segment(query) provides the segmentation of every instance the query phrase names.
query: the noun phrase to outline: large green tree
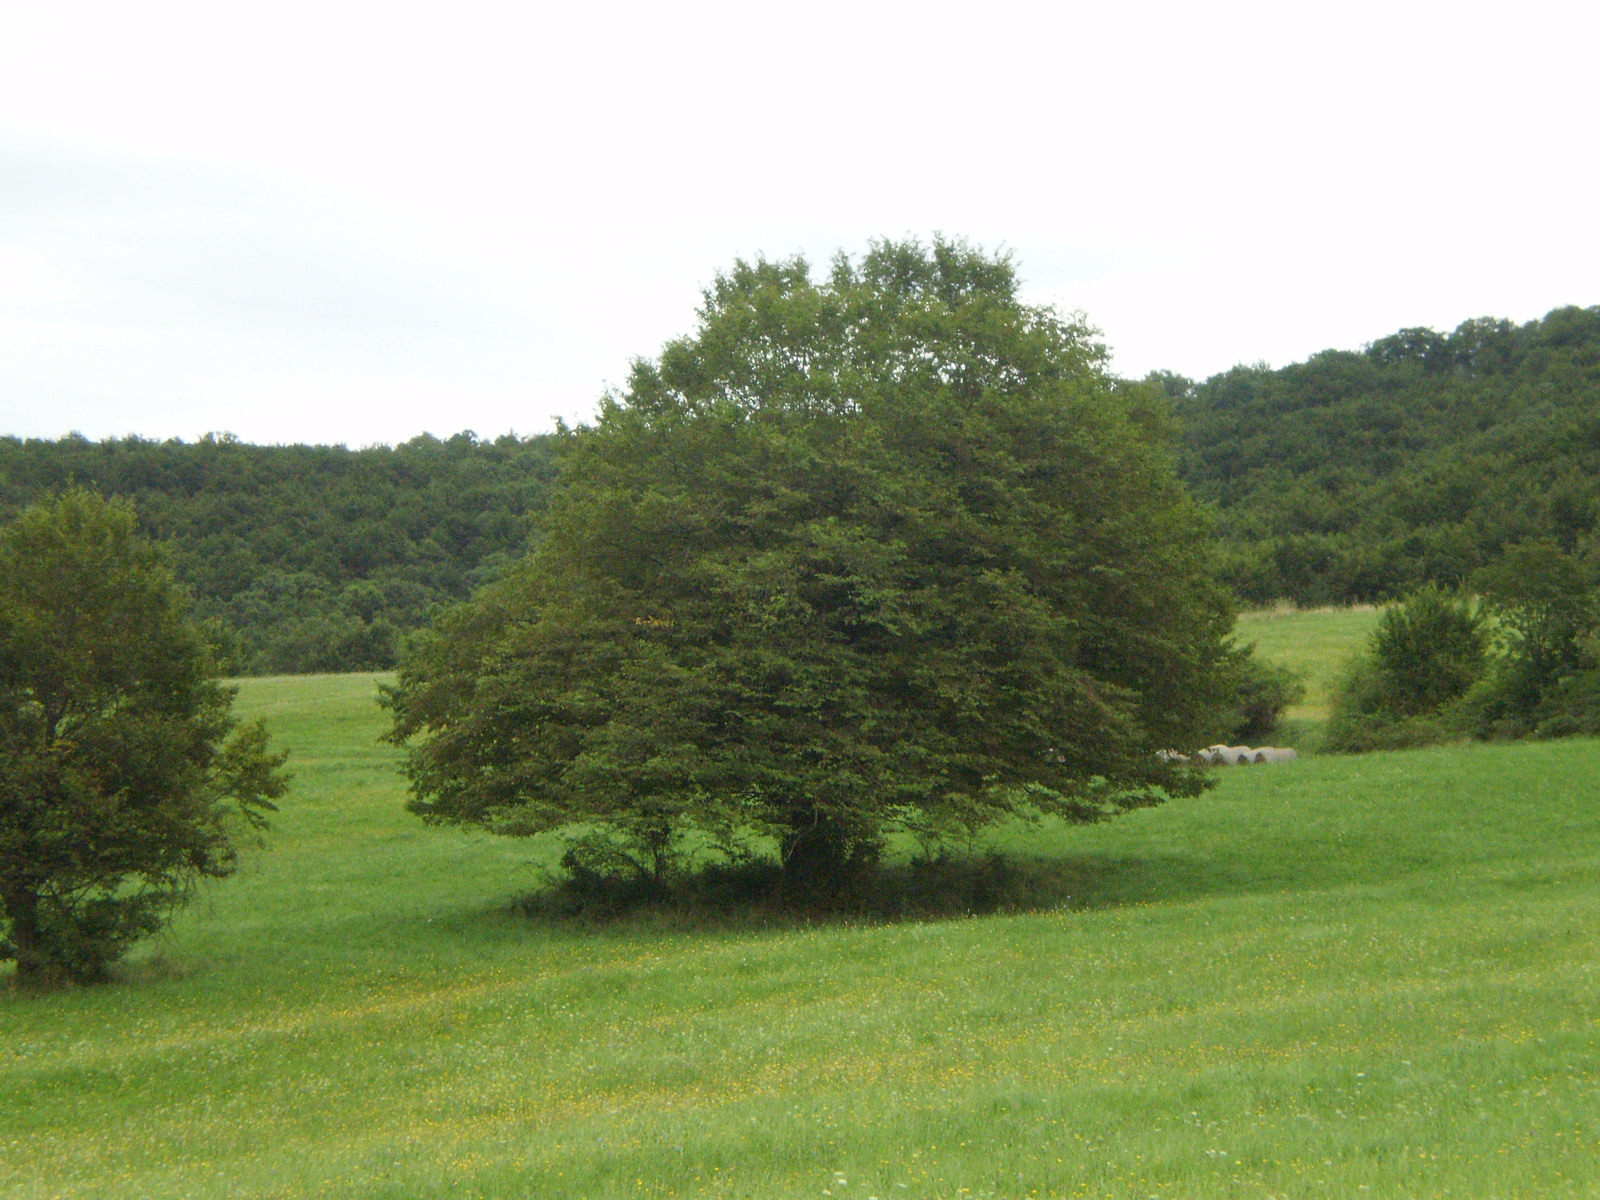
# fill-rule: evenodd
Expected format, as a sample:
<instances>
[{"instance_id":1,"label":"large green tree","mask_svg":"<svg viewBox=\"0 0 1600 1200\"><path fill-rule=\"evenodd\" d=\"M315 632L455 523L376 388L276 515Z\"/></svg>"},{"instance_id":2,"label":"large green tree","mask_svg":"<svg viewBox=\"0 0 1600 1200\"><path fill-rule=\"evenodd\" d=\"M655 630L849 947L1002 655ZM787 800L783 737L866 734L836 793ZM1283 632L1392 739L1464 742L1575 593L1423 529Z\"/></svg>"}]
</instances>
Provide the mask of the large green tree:
<instances>
[{"instance_id":1,"label":"large green tree","mask_svg":"<svg viewBox=\"0 0 1600 1200\"><path fill-rule=\"evenodd\" d=\"M956 243L879 243L858 264L841 257L818 283L803 261L740 263L707 291L697 331L635 366L626 392L606 398L596 424L564 434L562 474L538 551L510 575L443 616L410 649L391 695L395 740L408 745L414 810L432 822L482 825L508 833L598 829L645 870L663 874L687 831L732 848L753 834L772 838L790 888L824 894L847 872L875 858L886 832L899 827L936 839L1027 809L1087 820L1203 787L1200 775L1161 751L1197 744L1219 725L1235 663L1224 644L1233 614L1207 564L1208 526L1172 473L1164 401L1154 390L1115 384L1104 371L1105 352L1082 323L1021 302L1010 263Z\"/></svg>"},{"instance_id":2,"label":"large green tree","mask_svg":"<svg viewBox=\"0 0 1600 1200\"><path fill-rule=\"evenodd\" d=\"M212 679L212 659L204 638L186 618L184 598L153 546L139 534L132 506L77 490L30 508L0 534L0 915L7 940L2 944L25 982L97 979L132 940L152 932L198 877L229 874L239 832L260 826L285 786L282 755L270 753L262 725L238 727L229 714L232 693Z\"/></svg>"}]
</instances>

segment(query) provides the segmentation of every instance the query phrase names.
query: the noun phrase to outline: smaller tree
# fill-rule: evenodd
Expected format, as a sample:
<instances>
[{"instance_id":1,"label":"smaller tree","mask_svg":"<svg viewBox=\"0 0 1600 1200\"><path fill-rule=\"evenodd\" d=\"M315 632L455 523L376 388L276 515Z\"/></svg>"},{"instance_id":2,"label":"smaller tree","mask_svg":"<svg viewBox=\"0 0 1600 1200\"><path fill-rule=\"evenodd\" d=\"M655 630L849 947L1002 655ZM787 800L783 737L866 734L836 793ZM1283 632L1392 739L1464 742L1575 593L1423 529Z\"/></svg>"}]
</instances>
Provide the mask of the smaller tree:
<instances>
[{"instance_id":1,"label":"smaller tree","mask_svg":"<svg viewBox=\"0 0 1600 1200\"><path fill-rule=\"evenodd\" d=\"M1384 611L1372 636L1372 652L1381 677L1383 704L1400 716L1430 715L1463 695L1484 674L1489 638L1482 615L1469 601L1457 599L1428 584L1401 604Z\"/></svg>"},{"instance_id":2,"label":"smaller tree","mask_svg":"<svg viewBox=\"0 0 1600 1200\"><path fill-rule=\"evenodd\" d=\"M1299 676L1288 668L1256 658L1252 645L1240 650L1235 659L1235 682L1234 721L1228 735L1230 742L1256 743L1269 737L1274 733L1285 710L1303 700L1306 689Z\"/></svg>"},{"instance_id":3,"label":"smaller tree","mask_svg":"<svg viewBox=\"0 0 1600 1200\"><path fill-rule=\"evenodd\" d=\"M216 683L210 653L156 547L139 535L132 506L77 489L29 509L0 534L0 885L1 955L15 959L23 983L96 980L133 940L155 931L198 878L227 876L235 866L237 834L261 827L288 782L261 722L240 728L230 714L233 691Z\"/></svg>"},{"instance_id":4,"label":"smaller tree","mask_svg":"<svg viewBox=\"0 0 1600 1200\"><path fill-rule=\"evenodd\" d=\"M1324 744L1328 750L1352 752L1419 745L1448 738L1459 723L1459 706L1488 669L1489 634L1479 606L1428 585L1382 614L1364 652L1349 664L1336 691L1333 714Z\"/></svg>"},{"instance_id":5,"label":"smaller tree","mask_svg":"<svg viewBox=\"0 0 1600 1200\"><path fill-rule=\"evenodd\" d=\"M1476 573L1475 584L1511 635L1510 657L1522 667L1530 703L1559 677L1578 668L1584 638L1596 624L1595 586L1579 559L1561 550L1554 541L1540 540L1509 547L1499 560Z\"/></svg>"},{"instance_id":6,"label":"smaller tree","mask_svg":"<svg viewBox=\"0 0 1600 1200\"><path fill-rule=\"evenodd\" d=\"M1586 685L1572 693L1572 684L1597 666L1586 649L1600 619L1592 575L1581 560L1563 551L1554 541L1538 540L1510 547L1498 561L1479 571L1473 580L1496 616L1505 634L1505 652L1492 675L1473 693L1471 705L1480 736L1524 736L1572 705L1574 695L1586 695L1592 689Z\"/></svg>"}]
</instances>

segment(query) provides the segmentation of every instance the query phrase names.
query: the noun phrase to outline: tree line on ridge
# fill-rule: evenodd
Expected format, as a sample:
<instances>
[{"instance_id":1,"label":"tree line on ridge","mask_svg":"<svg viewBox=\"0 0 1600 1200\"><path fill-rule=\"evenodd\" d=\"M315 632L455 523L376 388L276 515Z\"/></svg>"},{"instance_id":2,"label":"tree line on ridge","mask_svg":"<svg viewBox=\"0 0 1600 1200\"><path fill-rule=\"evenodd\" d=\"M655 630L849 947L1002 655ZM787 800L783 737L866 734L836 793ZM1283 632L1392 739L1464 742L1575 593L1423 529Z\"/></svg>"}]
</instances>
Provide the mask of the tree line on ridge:
<instances>
[{"instance_id":1,"label":"tree line on ridge","mask_svg":"<svg viewBox=\"0 0 1600 1200\"><path fill-rule=\"evenodd\" d=\"M1220 576L1248 606L1286 599L1309 605L1401 599L1426 583L1455 588L1516 544L1544 538L1592 565L1600 540L1600 308L1563 308L1525 325L1490 319L1468 321L1450 334L1408 328L1358 351L1328 351L1279 369L1241 366L1199 382L1166 372L1148 377L1167 397L1178 423L1176 470L1193 494L1217 513ZM224 668L243 675L391 668L404 635L424 625L432 608L464 599L527 552L559 471L556 435L480 439L468 431L442 440L426 435L394 447L258 446L223 435L184 441L0 438L0 521L75 484L133 501L143 532L166 545L175 575L194 596L196 616L209 620Z\"/></svg>"},{"instance_id":2,"label":"tree line on ridge","mask_svg":"<svg viewBox=\"0 0 1600 1200\"><path fill-rule=\"evenodd\" d=\"M76 435L54 440L0 438L0 520L10 520L30 504L76 486L132 501L142 533L165 545L174 574L193 596L194 615L208 622L222 669L232 674L307 673L392 668L402 636L423 624L433 606L461 600L524 553L556 472L553 434L481 440L468 431L443 440L424 435L395 447L263 446L212 435L191 443L125 437L96 443Z\"/></svg>"},{"instance_id":3,"label":"tree line on ridge","mask_svg":"<svg viewBox=\"0 0 1600 1200\"><path fill-rule=\"evenodd\" d=\"M1408 328L1357 351L1331 350L1279 369L1240 366L1199 383L1170 373L1150 377L1167 391L1182 428L1178 471L1195 495L1219 513L1223 577L1247 604L1289 599L1306 605L1396 600L1426 584L1459 587L1513 546L1545 539L1593 566L1600 548L1600 307L1566 307L1524 325L1489 319L1467 321L1450 334Z\"/></svg>"}]
</instances>

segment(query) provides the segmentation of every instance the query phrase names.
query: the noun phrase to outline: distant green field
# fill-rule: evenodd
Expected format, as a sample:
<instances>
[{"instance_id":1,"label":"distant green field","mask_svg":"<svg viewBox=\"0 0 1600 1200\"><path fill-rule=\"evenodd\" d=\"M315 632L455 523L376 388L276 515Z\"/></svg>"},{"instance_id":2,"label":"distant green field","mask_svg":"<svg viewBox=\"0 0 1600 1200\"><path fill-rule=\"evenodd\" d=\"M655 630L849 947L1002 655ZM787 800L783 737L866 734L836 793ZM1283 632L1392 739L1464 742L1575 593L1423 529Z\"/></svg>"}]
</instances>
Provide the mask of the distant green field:
<instances>
[{"instance_id":1,"label":"distant green field","mask_svg":"<svg viewBox=\"0 0 1600 1200\"><path fill-rule=\"evenodd\" d=\"M213 887L112 986L38 998L0 989L0 1196L11 1197L895 1197L1571 1197L1600 1195L1600 742L1442 748L1226 771L1217 791L1095 827L1007 831L1011 849L1063 861L1077 883L1067 905L1038 913L897 924L824 924L695 933L639 921L596 933L515 916L509 901L537 885L538 845L427 829L408 814L367 675L247 681L240 698L294 748L297 779L264 849L251 853L240 876ZM1260 620L1262 653L1317 662L1320 614Z\"/></svg>"},{"instance_id":2,"label":"distant green field","mask_svg":"<svg viewBox=\"0 0 1600 1200\"><path fill-rule=\"evenodd\" d=\"M1351 655L1361 647L1379 619L1379 610L1371 607L1267 610L1241 614L1237 624L1237 639L1244 644L1255 643L1257 654L1269 661L1279 663L1300 673L1308 689L1302 703L1290 709L1287 715L1292 721L1320 722L1328 718L1334 683Z\"/></svg>"}]
</instances>

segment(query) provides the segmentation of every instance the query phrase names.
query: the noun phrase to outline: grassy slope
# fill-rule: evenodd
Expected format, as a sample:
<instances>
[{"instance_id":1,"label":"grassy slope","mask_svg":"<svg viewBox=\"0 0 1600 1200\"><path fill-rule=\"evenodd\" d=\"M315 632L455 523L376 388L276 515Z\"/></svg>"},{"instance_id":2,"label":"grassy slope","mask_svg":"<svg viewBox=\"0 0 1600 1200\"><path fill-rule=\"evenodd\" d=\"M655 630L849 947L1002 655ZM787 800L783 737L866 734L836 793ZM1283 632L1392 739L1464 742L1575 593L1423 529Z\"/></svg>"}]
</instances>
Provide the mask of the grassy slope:
<instances>
[{"instance_id":1,"label":"grassy slope","mask_svg":"<svg viewBox=\"0 0 1600 1200\"><path fill-rule=\"evenodd\" d=\"M241 698L295 747L299 779L265 851L206 895L123 986L43 998L0 994L0 1196L973 1196L1588 1196L1599 1142L1600 744L1589 741L1430 750L1228 772L1216 792L1095 828L1010 835L1037 853L1067 855L1078 880L1072 910L919 924L686 933L634 927L596 935L514 919L505 902L532 883L531 846L424 829L405 812L367 677L249 681Z\"/></svg>"},{"instance_id":2,"label":"grassy slope","mask_svg":"<svg viewBox=\"0 0 1600 1200\"><path fill-rule=\"evenodd\" d=\"M1376 625L1380 611L1373 607L1297 610L1291 608L1242 613L1237 624L1237 639L1244 644L1255 643L1257 653L1264 659L1285 665L1301 674L1308 689L1303 702L1288 711L1289 720L1302 722L1325 721L1329 714L1333 686L1344 665Z\"/></svg>"}]
</instances>

